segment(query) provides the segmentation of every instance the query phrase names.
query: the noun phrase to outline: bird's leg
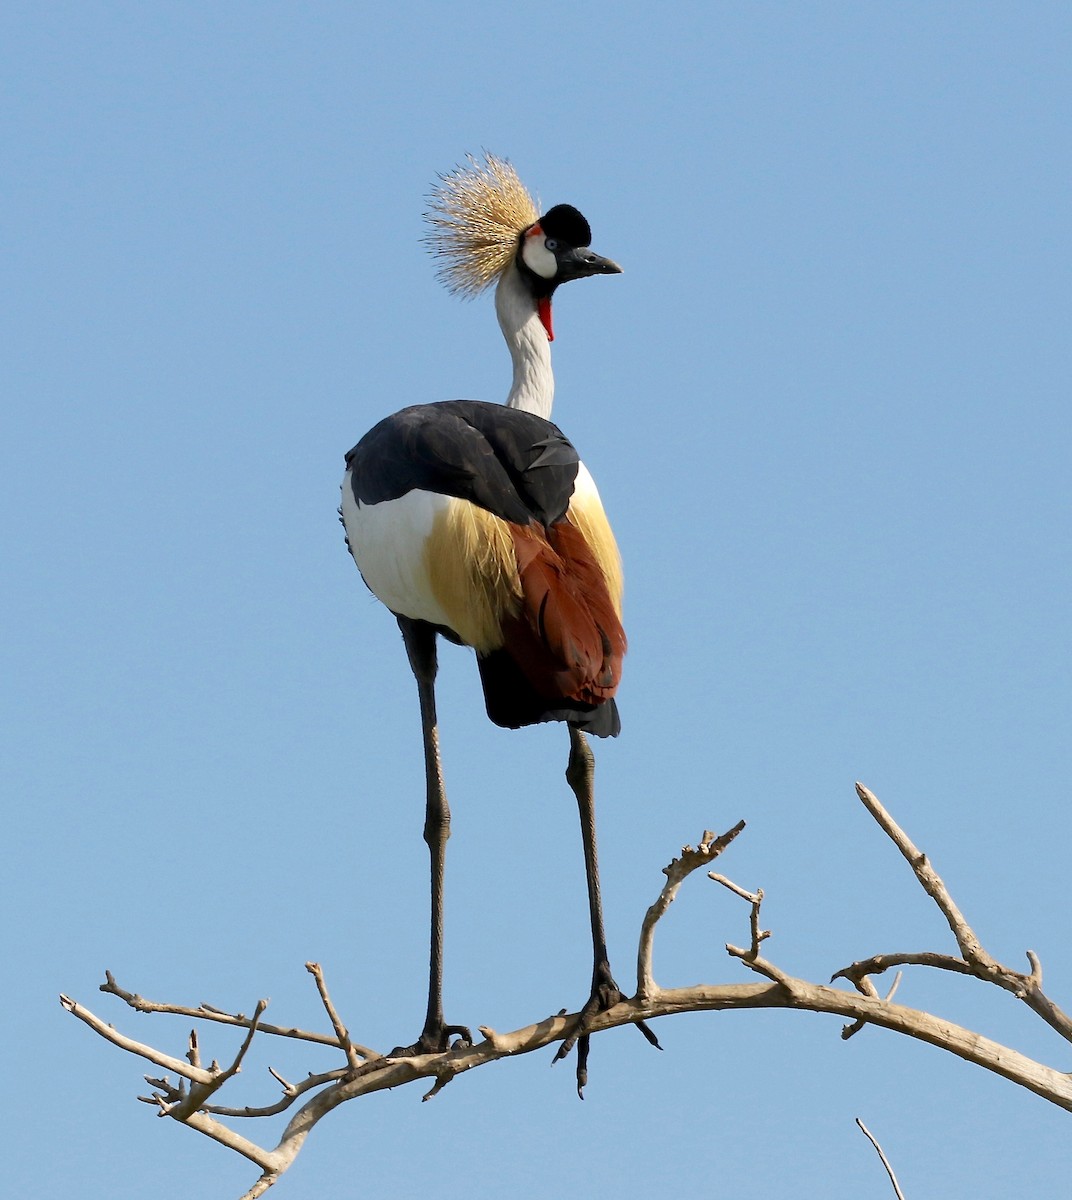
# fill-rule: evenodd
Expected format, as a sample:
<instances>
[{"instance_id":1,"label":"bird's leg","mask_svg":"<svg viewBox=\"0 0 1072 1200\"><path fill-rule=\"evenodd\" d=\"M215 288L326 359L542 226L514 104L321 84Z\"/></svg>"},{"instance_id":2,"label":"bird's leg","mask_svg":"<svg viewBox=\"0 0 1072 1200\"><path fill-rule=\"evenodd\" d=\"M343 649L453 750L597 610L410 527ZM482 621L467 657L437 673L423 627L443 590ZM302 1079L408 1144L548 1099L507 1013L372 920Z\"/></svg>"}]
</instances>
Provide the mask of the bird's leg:
<instances>
[{"instance_id":1,"label":"bird's leg","mask_svg":"<svg viewBox=\"0 0 1072 1200\"><path fill-rule=\"evenodd\" d=\"M587 1080L586 1068L589 1039L586 1029L595 1014L611 1007L621 999L621 994L611 974L606 945L597 857L594 802L594 756L583 733L570 725L570 753L565 776L577 799L585 861L593 952L593 970L591 994L581 1011L573 1029L561 1045L554 1058L555 1063L565 1057L578 1041L577 1085L579 1096Z\"/></svg>"},{"instance_id":2,"label":"bird's leg","mask_svg":"<svg viewBox=\"0 0 1072 1200\"><path fill-rule=\"evenodd\" d=\"M426 1053L447 1050L451 1036L458 1035L470 1044L473 1036L464 1026L449 1026L444 1023L442 1004L443 906L446 843L450 835L450 815L440 762L434 689L437 661L434 628L426 623L399 616L398 620L419 694L426 776L426 815L423 837L429 848L431 868L431 918L428 1003L424 1027L416 1043L409 1047L396 1048L391 1055Z\"/></svg>"},{"instance_id":3,"label":"bird's leg","mask_svg":"<svg viewBox=\"0 0 1072 1200\"><path fill-rule=\"evenodd\" d=\"M570 724L570 753L565 777L577 798L585 860L593 951L593 971L590 997L583 1007L573 1028L558 1050L553 1061L557 1062L566 1056L576 1043L578 1053L576 1074L578 1095L583 1099L583 1089L587 1081L587 1063L589 1048L589 1028L594 1017L622 1000L623 996L612 975L608 957L603 918L596 841L594 795L594 756L583 733ZM658 1047L658 1041L644 1022L635 1022L650 1043Z\"/></svg>"}]
</instances>

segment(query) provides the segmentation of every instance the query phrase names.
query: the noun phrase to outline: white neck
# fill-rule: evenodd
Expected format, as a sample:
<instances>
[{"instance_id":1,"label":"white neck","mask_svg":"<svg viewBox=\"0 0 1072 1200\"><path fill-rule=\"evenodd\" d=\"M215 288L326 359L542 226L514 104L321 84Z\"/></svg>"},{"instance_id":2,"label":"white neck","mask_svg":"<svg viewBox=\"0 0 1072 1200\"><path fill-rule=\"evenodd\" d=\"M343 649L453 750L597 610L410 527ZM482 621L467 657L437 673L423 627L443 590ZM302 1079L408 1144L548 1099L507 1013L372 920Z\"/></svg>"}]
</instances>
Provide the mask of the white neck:
<instances>
[{"instance_id":1,"label":"white neck","mask_svg":"<svg viewBox=\"0 0 1072 1200\"><path fill-rule=\"evenodd\" d=\"M549 420L553 404L554 386L549 342L531 293L525 285L515 264L511 263L502 275L496 289L496 313L513 362L513 382L505 405L524 410Z\"/></svg>"}]
</instances>

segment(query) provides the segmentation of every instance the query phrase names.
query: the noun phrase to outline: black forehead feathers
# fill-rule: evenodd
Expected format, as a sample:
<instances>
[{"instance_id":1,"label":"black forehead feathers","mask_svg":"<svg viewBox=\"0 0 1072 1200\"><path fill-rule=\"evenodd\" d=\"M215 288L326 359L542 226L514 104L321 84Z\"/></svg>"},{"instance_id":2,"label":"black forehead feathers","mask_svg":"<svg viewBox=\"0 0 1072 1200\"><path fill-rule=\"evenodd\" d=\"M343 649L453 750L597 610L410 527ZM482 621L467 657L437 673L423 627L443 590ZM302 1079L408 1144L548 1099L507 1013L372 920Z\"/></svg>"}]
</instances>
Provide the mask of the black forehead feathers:
<instances>
[{"instance_id":1,"label":"black forehead feathers","mask_svg":"<svg viewBox=\"0 0 1072 1200\"><path fill-rule=\"evenodd\" d=\"M567 204L559 204L551 208L540 219L540 225L545 235L564 242L573 247L588 247L591 243L591 231L588 221L575 207Z\"/></svg>"}]
</instances>

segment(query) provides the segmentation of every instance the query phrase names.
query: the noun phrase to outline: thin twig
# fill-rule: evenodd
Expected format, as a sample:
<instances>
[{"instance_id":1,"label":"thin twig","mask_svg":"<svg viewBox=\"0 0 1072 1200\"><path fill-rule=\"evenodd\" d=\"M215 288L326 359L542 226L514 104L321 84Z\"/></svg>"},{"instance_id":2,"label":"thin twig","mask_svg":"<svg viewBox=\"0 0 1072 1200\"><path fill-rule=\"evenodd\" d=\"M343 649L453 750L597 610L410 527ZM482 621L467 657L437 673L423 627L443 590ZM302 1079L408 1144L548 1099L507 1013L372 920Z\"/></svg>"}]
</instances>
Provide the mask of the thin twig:
<instances>
[{"instance_id":1,"label":"thin twig","mask_svg":"<svg viewBox=\"0 0 1072 1200\"><path fill-rule=\"evenodd\" d=\"M350 1067L355 1069L370 1055L363 1053L353 1045L346 1027L338 1014L330 997L320 963L306 962L306 968L313 976L322 1002L334 1029L340 1045L346 1055Z\"/></svg>"},{"instance_id":2,"label":"thin twig","mask_svg":"<svg viewBox=\"0 0 1072 1200\"><path fill-rule=\"evenodd\" d=\"M715 872L709 872L708 877L750 903L751 907L750 921L751 941L752 941L750 954L754 958L758 956L759 948L762 942L771 936L771 930L761 930L759 926L760 911L764 894L763 889L759 889L754 893L748 891L728 878Z\"/></svg>"},{"instance_id":3,"label":"thin twig","mask_svg":"<svg viewBox=\"0 0 1072 1200\"><path fill-rule=\"evenodd\" d=\"M653 977L652 963L655 926L668 909L685 879L694 871L710 863L726 849L746 826L743 820L717 839L712 831L705 831L697 847L684 846L679 857L662 870L667 878L658 898L648 909L642 922L637 961L637 997L642 1003L653 999L659 991Z\"/></svg>"},{"instance_id":4,"label":"thin twig","mask_svg":"<svg viewBox=\"0 0 1072 1200\"><path fill-rule=\"evenodd\" d=\"M201 1068L196 1068L185 1061L164 1053L119 1033L113 1026L107 1024L86 1008L68 996L60 995L60 1005L112 1044L192 1081L206 1083L211 1081L211 1073Z\"/></svg>"},{"instance_id":5,"label":"thin twig","mask_svg":"<svg viewBox=\"0 0 1072 1200\"><path fill-rule=\"evenodd\" d=\"M112 972L106 970L106 982L100 985L99 991L117 996L139 1013L184 1016L248 1029L251 1019L243 1014L233 1014L208 1003L204 1003L196 1007L152 1001L136 993L130 992L118 985ZM261 1034L305 1041L341 1050L337 1036L308 1031L297 1028L261 1023L258 1028ZM364 1057L375 1057L377 1052L357 1043L352 1043L354 1049Z\"/></svg>"},{"instance_id":6,"label":"thin twig","mask_svg":"<svg viewBox=\"0 0 1072 1200\"><path fill-rule=\"evenodd\" d=\"M865 807L909 863L920 884L941 910L963 956L963 961L944 955L895 955L877 956L868 962L885 964L880 969L893 965L924 965L969 974L1007 990L1022 1001L1066 1040L1072 1041L1072 1018L1042 992L1042 968L1038 955L1029 949L1026 953L1031 970L1028 974L1012 970L991 957L983 947L927 858L890 816L875 795L861 783L856 783L856 791ZM867 968L865 964L853 964L861 970Z\"/></svg>"},{"instance_id":7,"label":"thin twig","mask_svg":"<svg viewBox=\"0 0 1072 1200\"><path fill-rule=\"evenodd\" d=\"M920 883L942 912L955 938L962 955L967 962L975 964L981 971L998 970L998 965L989 955L952 898L943 882L931 865L926 855L918 849L908 836L892 818L874 794L861 783L857 782L856 789L858 796L875 820L906 859Z\"/></svg>"},{"instance_id":8,"label":"thin twig","mask_svg":"<svg viewBox=\"0 0 1072 1200\"><path fill-rule=\"evenodd\" d=\"M969 964L960 957L930 952L877 955L853 963L837 972L831 977L831 981L842 977L853 983L863 978L880 974L893 967L910 966L924 966L956 973L969 975L974 974Z\"/></svg>"},{"instance_id":9,"label":"thin twig","mask_svg":"<svg viewBox=\"0 0 1072 1200\"><path fill-rule=\"evenodd\" d=\"M243 1041L229 1067L221 1070L214 1061L209 1073L211 1077L208 1082L199 1082L191 1086L188 1097L165 1110L165 1115L171 1116L180 1121L184 1121L195 1112L203 1108L207 1100L231 1078L241 1070L241 1065L256 1033L258 1020L267 1007L268 1000L262 999L257 1002L254 1016Z\"/></svg>"},{"instance_id":10,"label":"thin twig","mask_svg":"<svg viewBox=\"0 0 1072 1200\"><path fill-rule=\"evenodd\" d=\"M285 1111L298 1099L309 1091L346 1078L350 1075L351 1068L346 1067L318 1074L311 1074L299 1084L284 1084L284 1096L274 1104L257 1108L253 1107L232 1108L205 1104L202 1111L218 1116L241 1118L252 1118L273 1116ZM269 1068L270 1073L279 1078L276 1072Z\"/></svg>"},{"instance_id":11,"label":"thin twig","mask_svg":"<svg viewBox=\"0 0 1072 1200\"><path fill-rule=\"evenodd\" d=\"M890 1164L880 1144L864 1124L858 1116L854 1121L876 1150L893 1186L897 1200L906 1200Z\"/></svg>"}]
</instances>

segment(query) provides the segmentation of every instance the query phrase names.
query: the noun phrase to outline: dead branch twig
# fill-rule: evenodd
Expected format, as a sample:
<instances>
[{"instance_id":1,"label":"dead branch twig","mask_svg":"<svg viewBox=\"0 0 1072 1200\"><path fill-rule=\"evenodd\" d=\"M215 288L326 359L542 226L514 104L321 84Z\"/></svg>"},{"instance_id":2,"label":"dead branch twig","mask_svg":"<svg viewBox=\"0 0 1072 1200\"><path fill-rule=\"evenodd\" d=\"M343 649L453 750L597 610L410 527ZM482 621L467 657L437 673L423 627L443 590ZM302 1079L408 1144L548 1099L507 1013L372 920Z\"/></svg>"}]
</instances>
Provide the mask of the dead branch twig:
<instances>
[{"instance_id":1,"label":"dead branch twig","mask_svg":"<svg viewBox=\"0 0 1072 1200\"><path fill-rule=\"evenodd\" d=\"M323 971L319 963L306 962L306 968L313 976L322 1002L335 1031L339 1046L343 1049L351 1068L358 1068L362 1060L374 1056L374 1052L368 1052L352 1043L347 1029L338 1014L328 992Z\"/></svg>"},{"instance_id":2,"label":"dead branch twig","mask_svg":"<svg viewBox=\"0 0 1072 1200\"><path fill-rule=\"evenodd\" d=\"M669 908L685 879L694 871L709 864L725 850L746 826L743 820L717 839L712 831L705 831L697 847L684 846L679 857L662 870L667 878L658 898L648 909L642 922L637 961L637 997L643 1002L651 1000L659 991L653 977L652 962L655 926Z\"/></svg>"},{"instance_id":3,"label":"dead branch twig","mask_svg":"<svg viewBox=\"0 0 1072 1200\"><path fill-rule=\"evenodd\" d=\"M454 1077L501 1058L534 1052L568 1036L578 1016L561 1012L506 1034L481 1025L484 1041L438 1053L395 1058L383 1057L353 1042L328 992L320 965L307 963L335 1034L325 1035L261 1024L266 1002L259 1002L253 1015L232 1014L206 1004L195 1009L150 1001L119 987L110 971L102 988L139 1012L196 1018L246 1029L246 1035L228 1067L203 1066L197 1031L190 1034L184 1059L125 1036L68 996L60 997L62 1006L111 1043L177 1076L178 1083L150 1077L155 1094L144 1099L166 1115L248 1158L261 1168L261 1175L241 1200L257 1200L292 1164L310 1132L324 1116L349 1100L423 1079L433 1081L424 1098L431 1099ZM892 1002L901 971L885 998L879 995L872 978L891 968L922 966L974 976L1010 990L1056 1030L1072 1041L1072 1021L1042 991L1042 970L1037 956L1028 951L1029 974L1013 972L989 956L928 861L863 785L856 786L862 801L910 864L919 882L936 902L955 937L961 956L920 952L871 956L839 971L827 985L794 977L758 953L771 932L760 927L763 890L748 891L724 876L709 871L710 878L750 904L748 947L727 944L725 949L763 982L665 989L656 984L652 968L654 931L688 875L716 859L744 828L744 821L718 838L706 831L697 848L688 847L663 870L667 880L643 919L638 949L637 994L594 1016L590 1032L686 1012L773 1008L834 1014L850 1021L841 1035L848 1038L867 1023L924 1041L995 1073L1072 1113L1072 1077L950 1021ZM260 1107L228 1108L207 1102L240 1070L257 1033L288 1037L334 1048L344 1056L346 1064L293 1085L272 1069L271 1074L284 1090L280 1101ZM273 1149L265 1149L231 1129L217 1118L272 1116L289 1108L302 1099ZM899 1198L901 1194L877 1141L860 1125L884 1161ZM852 986L832 986L839 977Z\"/></svg>"},{"instance_id":4,"label":"dead branch twig","mask_svg":"<svg viewBox=\"0 0 1072 1200\"><path fill-rule=\"evenodd\" d=\"M207 1003L195 1007L149 1000L139 994L130 992L118 985L112 972L106 971L106 982L100 985L99 991L117 996L139 1013L177 1015L245 1028L249 1027L251 1019L243 1014L233 1014ZM265 1035L296 1039L339 1049L338 1037L332 1035L315 1033L294 1027L282 1027L261 1022L259 1026L260 1032ZM361 1046L354 1046L364 1057L374 1057L376 1052Z\"/></svg>"},{"instance_id":5,"label":"dead branch twig","mask_svg":"<svg viewBox=\"0 0 1072 1200\"><path fill-rule=\"evenodd\" d=\"M900 1187L893 1170L880 1144L858 1116L855 1121L859 1128L871 1143L876 1151L887 1173L893 1187L897 1200L906 1200Z\"/></svg>"},{"instance_id":6,"label":"dead branch twig","mask_svg":"<svg viewBox=\"0 0 1072 1200\"><path fill-rule=\"evenodd\" d=\"M859 987L862 979L895 966L919 965L973 976L1008 991L1024 1003L1067 1041L1072 1041L1072 1018L1042 991L1042 968L1038 955L1032 950L1026 950L1030 971L1026 973L1016 971L1000 963L988 953L954 901L926 855L920 851L870 790L858 782L856 786L857 794L871 815L906 859L920 884L937 905L945 918L961 952L961 957L930 953L877 955L853 964L836 973L835 978L844 977Z\"/></svg>"}]
</instances>

